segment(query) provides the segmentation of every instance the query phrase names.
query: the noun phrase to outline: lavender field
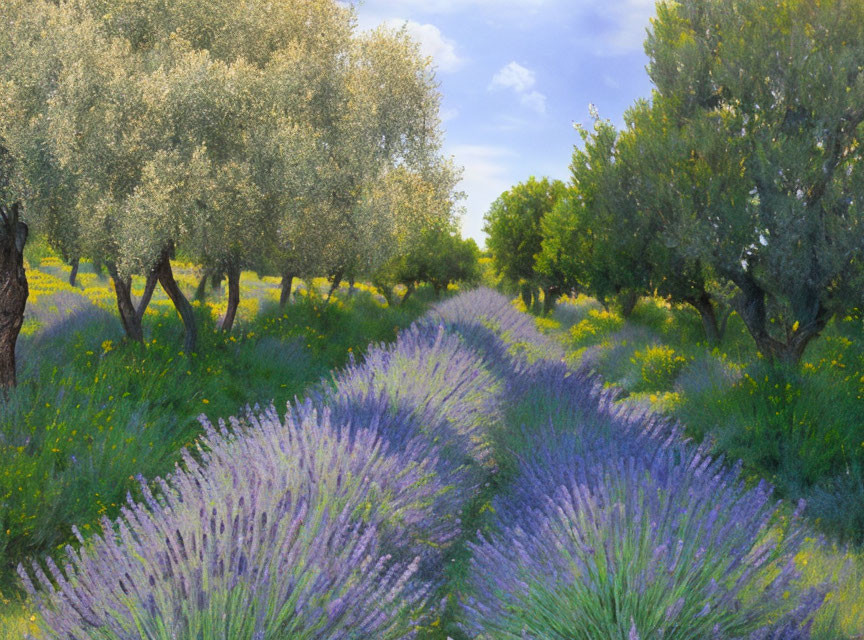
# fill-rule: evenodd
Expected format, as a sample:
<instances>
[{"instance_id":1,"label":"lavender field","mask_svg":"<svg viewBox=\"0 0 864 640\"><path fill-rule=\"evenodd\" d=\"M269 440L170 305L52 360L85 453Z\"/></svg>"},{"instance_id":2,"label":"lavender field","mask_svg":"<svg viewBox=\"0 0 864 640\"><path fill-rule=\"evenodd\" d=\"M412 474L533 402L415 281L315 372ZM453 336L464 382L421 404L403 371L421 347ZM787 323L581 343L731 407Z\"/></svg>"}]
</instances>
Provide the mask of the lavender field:
<instances>
[{"instance_id":1,"label":"lavender field","mask_svg":"<svg viewBox=\"0 0 864 640\"><path fill-rule=\"evenodd\" d=\"M161 479L140 478L142 500L130 499L118 521L103 520L103 532L66 551L65 558L18 568L38 613L38 637L63 639L412 638L616 639L683 638L805 639L833 584L803 584L793 561L806 533L797 515L778 506L765 482L745 487L738 468L685 441L677 425L650 412L624 408L590 376L568 369L560 346L538 332L532 317L516 310L503 295L481 288L438 304L391 343L378 345L286 408L257 408L214 425L204 419L205 434L172 473Z\"/></svg>"},{"instance_id":2,"label":"lavender field","mask_svg":"<svg viewBox=\"0 0 864 640\"><path fill-rule=\"evenodd\" d=\"M864 640L864 0L0 0L0 640Z\"/></svg>"}]
</instances>

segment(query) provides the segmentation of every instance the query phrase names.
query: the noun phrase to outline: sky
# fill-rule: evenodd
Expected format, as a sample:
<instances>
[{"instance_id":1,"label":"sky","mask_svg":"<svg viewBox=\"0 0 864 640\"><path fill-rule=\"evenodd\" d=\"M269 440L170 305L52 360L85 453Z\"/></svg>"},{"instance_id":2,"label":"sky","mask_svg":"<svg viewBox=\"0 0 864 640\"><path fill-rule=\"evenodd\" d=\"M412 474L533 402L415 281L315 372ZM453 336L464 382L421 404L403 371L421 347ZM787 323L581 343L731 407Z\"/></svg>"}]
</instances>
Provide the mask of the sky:
<instances>
[{"instance_id":1,"label":"sky","mask_svg":"<svg viewBox=\"0 0 864 640\"><path fill-rule=\"evenodd\" d=\"M647 61L643 48L645 32L654 11L654 0L354 0L360 29L369 29L383 23L407 27L425 55L433 57L443 98L441 114L445 133L444 152L465 169L460 189L467 194L462 222L463 235L484 244L483 217L493 201L512 186L533 176L568 180L572 149L579 139L573 123L590 124L589 105L595 104L601 116L621 125L623 112L638 98L650 96L651 86L645 68Z\"/></svg>"}]
</instances>

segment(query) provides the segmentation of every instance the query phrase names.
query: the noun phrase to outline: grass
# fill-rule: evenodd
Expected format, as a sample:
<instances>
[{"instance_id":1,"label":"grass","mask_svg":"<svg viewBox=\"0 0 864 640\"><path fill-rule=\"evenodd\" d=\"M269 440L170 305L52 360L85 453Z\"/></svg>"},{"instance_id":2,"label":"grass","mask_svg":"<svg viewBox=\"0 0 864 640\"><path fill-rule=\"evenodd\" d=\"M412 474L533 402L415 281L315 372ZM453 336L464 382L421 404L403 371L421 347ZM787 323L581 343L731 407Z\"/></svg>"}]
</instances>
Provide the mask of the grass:
<instances>
[{"instance_id":1,"label":"grass","mask_svg":"<svg viewBox=\"0 0 864 640\"><path fill-rule=\"evenodd\" d=\"M810 345L799 369L773 367L759 357L740 319L733 314L721 345L709 347L704 340L698 315L690 309L672 306L659 299L643 298L627 320L587 297L563 300L551 317L537 319L540 329L561 339L567 347L569 364L591 368L609 385L622 389L622 402L645 405L681 420L692 439L711 441L715 452L732 460L742 460L749 479L767 478L775 485L778 496L793 502L802 497L808 501L807 514L813 527L830 541L825 545L814 542L797 558L805 579L814 584L831 575L838 583L814 628L814 639L864 638L864 418L864 323L857 311L832 322L821 337Z\"/></svg>"},{"instance_id":2,"label":"grass","mask_svg":"<svg viewBox=\"0 0 864 640\"><path fill-rule=\"evenodd\" d=\"M20 638L29 623L28 612L21 610L15 569L19 562L56 551L70 541L73 524L85 532L95 529L100 517L115 517L128 492L136 492L136 475L151 477L168 472L178 459L179 450L200 435L198 416L203 413L214 418L237 414L246 405L274 403L279 408L355 355L360 356L370 342L390 341L422 312L430 296L423 290L402 307L390 308L364 285L350 298L342 292L327 305L321 297L322 281L301 285L293 303L283 311L278 307L279 281L243 273L243 302L234 332L226 334L216 330L216 320L224 308L224 294L196 306L201 332L197 353L182 353L182 326L164 294L156 295L144 319L145 344L124 342L109 282L84 263L77 288L67 284L68 268L48 252L38 251L28 254L31 291L24 331L19 341L19 386L11 395L0 417L0 605L0 638ZM193 268L178 263L174 268L181 285L190 296L197 283ZM135 289L139 294L144 282L136 278Z\"/></svg>"}]
</instances>

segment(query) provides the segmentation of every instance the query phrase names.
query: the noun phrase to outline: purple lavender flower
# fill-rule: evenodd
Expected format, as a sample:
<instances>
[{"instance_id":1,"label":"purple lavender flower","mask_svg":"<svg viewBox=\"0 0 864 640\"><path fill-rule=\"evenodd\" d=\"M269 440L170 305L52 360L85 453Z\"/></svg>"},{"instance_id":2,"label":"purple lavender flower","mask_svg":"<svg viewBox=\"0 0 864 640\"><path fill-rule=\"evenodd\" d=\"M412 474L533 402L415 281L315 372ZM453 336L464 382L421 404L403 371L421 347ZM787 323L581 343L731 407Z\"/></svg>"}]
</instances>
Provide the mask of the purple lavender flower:
<instances>
[{"instance_id":1,"label":"purple lavender flower","mask_svg":"<svg viewBox=\"0 0 864 640\"><path fill-rule=\"evenodd\" d=\"M457 467L471 461L481 465L489 465L488 426L498 418L502 384L484 365L482 358L460 340L458 336L448 333L441 326L413 326L401 334L396 344L391 346L381 345L370 350L363 364L350 365L335 377L335 400L353 406L360 399L371 394L386 393L393 407L412 413L414 424L433 441L441 442Z\"/></svg>"},{"instance_id":2,"label":"purple lavender flower","mask_svg":"<svg viewBox=\"0 0 864 640\"><path fill-rule=\"evenodd\" d=\"M144 505L131 500L116 523L104 521L102 535L87 543L81 552L68 548L64 571L47 559L47 573L35 562L32 571L43 590L39 593L25 569L18 570L41 612L44 636L67 639L114 638L301 638L412 637L415 631L405 613L422 608L433 585L415 578L420 558L394 561L382 552L382 540L396 541L402 531L412 531L436 486L425 467L386 453L378 434L365 429L349 439L324 416L300 410L283 423L270 411L246 418L253 428L241 432L209 426L196 458L186 452L183 467L161 482L158 496L143 485Z\"/></svg>"},{"instance_id":3,"label":"purple lavender flower","mask_svg":"<svg viewBox=\"0 0 864 640\"><path fill-rule=\"evenodd\" d=\"M806 638L808 620L821 603L821 590L803 593L795 588L796 575L791 560L803 534L793 524L780 542L767 533L777 508L765 483L748 490L741 483L738 472L685 443L630 436L623 430L619 439L596 439L586 447L577 434L549 434L537 455L524 462L512 496L500 499L495 509L501 514L500 532L472 544L472 597L466 606L466 629L477 638L532 638L548 640L643 637L684 638ZM772 629L794 629L798 635L776 636Z\"/></svg>"},{"instance_id":4,"label":"purple lavender flower","mask_svg":"<svg viewBox=\"0 0 864 640\"><path fill-rule=\"evenodd\" d=\"M423 322L432 325L442 325L450 332L456 333L470 346L482 354L488 367L494 371L510 376L525 363L540 359L561 360L564 354L562 347L538 331L532 317L515 309L507 297L488 289L481 288L469 292L436 305Z\"/></svg>"}]
</instances>

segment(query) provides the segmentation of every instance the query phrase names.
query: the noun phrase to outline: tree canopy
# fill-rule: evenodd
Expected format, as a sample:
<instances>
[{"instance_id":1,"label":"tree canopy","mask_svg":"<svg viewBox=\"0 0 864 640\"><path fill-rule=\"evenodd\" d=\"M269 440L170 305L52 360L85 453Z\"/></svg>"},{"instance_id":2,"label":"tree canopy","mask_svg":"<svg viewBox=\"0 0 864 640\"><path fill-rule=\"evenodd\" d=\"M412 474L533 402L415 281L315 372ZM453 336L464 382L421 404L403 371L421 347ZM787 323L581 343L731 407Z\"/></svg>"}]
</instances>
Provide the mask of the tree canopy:
<instances>
[{"instance_id":1,"label":"tree canopy","mask_svg":"<svg viewBox=\"0 0 864 640\"><path fill-rule=\"evenodd\" d=\"M856 2L686 0L660 4L646 44L650 76L656 87L655 101L668 111L668 135L678 138L689 154L686 172L696 180L671 183L674 195L692 204L680 227L690 251L737 288L736 307L763 355L793 363L834 314L860 297L853 286L860 281L864 235L860 232L864 218L861 143L864 97L864 6Z\"/></svg>"},{"instance_id":2,"label":"tree canopy","mask_svg":"<svg viewBox=\"0 0 864 640\"><path fill-rule=\"evenodd\" d=\"M851 2L685 0L659 4L646 43L651 78L655 86L651 101L638 101L625 115L625 128L619 132L609 122L596 119L593 131L581 130L584 146L574 151L570 191L542 222L543 242L535 267L539 274L606 299L624 293L657 293L700 310L709 340L719 338L727 297L741 316L762 354L771 359L794 363L835 314L859 302L864 254L861 143L864 102L864 6ZM504 246L492 249L505 256Z\"/></svg>"},{"instance_id":3,"label":"tree canopy","mask_svg":"<svg viewBox=\"0 0 864 640\"><path fill-rule=\"evenodd\" d=\"M137 306L131 298L131 274L141 274L162 284L187 326L186 351L195 348L195 321L191 307L172 276L169 259L179 252L209 272L228 275L229 301L222 327L230 330L239 301L240 269L270 270L284 276L369 273L388 258L407 228L450 224L455 214L457 171L441 154L439 96L432 65L402 28L357 32L353 10L333 0L303 0L235 2L88 0L13 0L3 7L8 27L0 37L0 81L4 89L0 113L0 140L11 158L10 188L24 218L68 259L87 257L106 265L114 281L121 318L128 337L141 340L141 318L149 293ZM396 190L399 179L421 181L429 194L395 215L392 207L379 206L382 192Z\"/></svg>"},{"instance_id":4,"label":"tree canopy","mask_svg":"<svg viewBox=\"0 0 864 640\"><path fill-rule=\"evenodd\" d=\"M540 252L542 239L541 223L545 215L552 210L566 190L562 181L543 178L539 180L532 176L526 182L518 184L500 196L491 206L485 217L484 231L488 234L487 247L491 252L495 269L510 284L522 288L526 303L530 305L538 288L548 289L550 299L554 292L549 286L555 284L544 280L535 269L535 256Z\"/></svg>"}]
</instances>

